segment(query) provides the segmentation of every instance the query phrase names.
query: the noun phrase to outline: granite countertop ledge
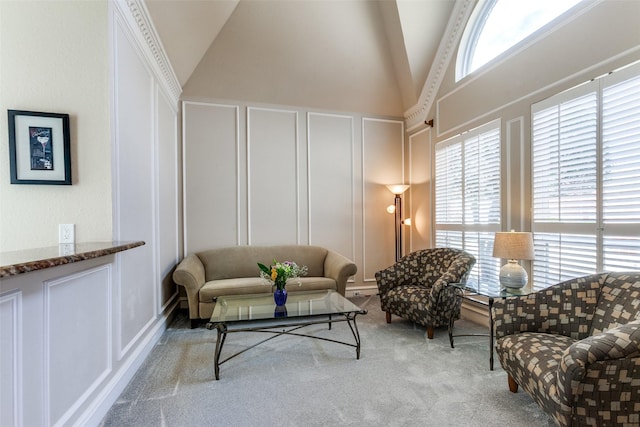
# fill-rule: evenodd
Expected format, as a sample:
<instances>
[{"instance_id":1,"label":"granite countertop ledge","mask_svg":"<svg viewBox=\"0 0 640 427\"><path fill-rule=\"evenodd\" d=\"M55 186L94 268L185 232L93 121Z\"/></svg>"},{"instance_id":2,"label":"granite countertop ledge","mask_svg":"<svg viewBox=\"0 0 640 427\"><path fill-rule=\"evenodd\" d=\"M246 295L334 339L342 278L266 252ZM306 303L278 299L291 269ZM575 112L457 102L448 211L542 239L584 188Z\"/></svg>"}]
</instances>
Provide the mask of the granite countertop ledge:
<instances>
[{"instance_id":1,"label":"granite countertop ledge","mask_svg":"<svg viewBox=\"0 0 640 427\"><path fill-rule=\"evenodd\" d=\"M8 252L0 252L0 279L9 277L33 271L41 270L80 261L101 257L128 250L145 244L145 241L137 241L125 242L112 241L108 242L91 242L56 246Z\"/></svg>"}]
</instances>

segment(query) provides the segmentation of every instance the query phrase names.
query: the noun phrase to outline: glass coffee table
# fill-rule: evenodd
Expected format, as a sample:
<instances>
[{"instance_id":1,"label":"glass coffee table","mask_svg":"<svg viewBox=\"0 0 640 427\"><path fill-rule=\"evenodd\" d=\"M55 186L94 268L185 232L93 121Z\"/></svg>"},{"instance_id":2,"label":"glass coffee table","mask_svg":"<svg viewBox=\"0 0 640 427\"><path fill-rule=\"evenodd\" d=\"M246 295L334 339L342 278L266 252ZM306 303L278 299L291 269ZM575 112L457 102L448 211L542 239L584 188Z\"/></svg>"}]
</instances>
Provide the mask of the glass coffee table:
<instances>
[{"instance_id":1,"label":"glass coffee table","mask_svg":"<svg viewBox=\"0 0 640 427\"><path fill-rule=\"evenodd\" d=\"M356 347L356 359L359 359L361 343L355 316L368 313L357 306L335 291L322 291L311 291L289 292L285 307L276 307L272 293L250 295L218 297L211 319L206 325L207 329L217 329L217 338L214 359L215 380L219 380L219 366L229 360L257 346L281 335L290 335L311 338ZM262 332L270 334L269 337L221 360L221 355L227 334L236 332ZM330 331L333 323L347 322L354 338L354 343L301 333L299 329L316 324L327 324Z\"/></svg>"},{"instance_id":2,"label":"glass coffee table","mask_svg":"<svg viewBox=\"0 0 640 427\"><path fill-rule=\"evenodd\" d=\"M504 288L494 291L476 288L465 283L452 283L447 286L452 286L456 288L458 297L462 299L466 299L480 304L488 306L490 330L488 334L463 334L453 335L453 328L455 320L453 316L449 319L448 332L451 348L454 348L454 337L475 336L489 336L489 364L490 370L494 370L494 333L492 308L495 298L504 298L512 296L520 296L527 295L532 293L530 284L523 288ZM486 300L477 298L478 297L486 297Z\"/></svg>"}]
</instances>

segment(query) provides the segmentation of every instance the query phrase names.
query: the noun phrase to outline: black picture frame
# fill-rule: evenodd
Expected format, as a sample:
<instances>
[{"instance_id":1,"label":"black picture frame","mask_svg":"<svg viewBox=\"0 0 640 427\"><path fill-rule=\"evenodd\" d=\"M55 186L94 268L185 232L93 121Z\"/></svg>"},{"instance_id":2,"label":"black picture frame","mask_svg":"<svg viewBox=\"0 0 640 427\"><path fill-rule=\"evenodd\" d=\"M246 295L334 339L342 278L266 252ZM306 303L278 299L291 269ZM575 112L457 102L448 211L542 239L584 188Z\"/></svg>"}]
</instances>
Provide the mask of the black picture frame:
<instances>
[{"instance_id":1,"label":"black picture frame","mask_svg":"<svg viewBox=\"0 0 640 427\"><path fill-rule=\"evenodd\" d=\"M72 185L71 165L69 114L64 114L15 110L8 110L9 147L11 184Z\"/></svg>"}]
</instances>

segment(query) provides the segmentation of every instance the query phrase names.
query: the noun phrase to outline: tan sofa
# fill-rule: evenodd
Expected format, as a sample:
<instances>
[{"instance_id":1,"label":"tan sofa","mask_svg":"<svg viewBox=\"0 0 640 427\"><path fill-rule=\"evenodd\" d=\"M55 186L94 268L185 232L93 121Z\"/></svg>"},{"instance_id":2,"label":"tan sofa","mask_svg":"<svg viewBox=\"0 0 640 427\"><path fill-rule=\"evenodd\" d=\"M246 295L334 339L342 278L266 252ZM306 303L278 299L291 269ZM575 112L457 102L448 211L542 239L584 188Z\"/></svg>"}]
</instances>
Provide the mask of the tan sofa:
<instances>
[{"instance_id":1,"label":"tan sofa","mask_svg":"<svg viewBox=\"0 0 640 427\"><path fill-rule=\"evenodd\" d=\"M277 246L237 246L213 249L191 254L184 258L173 273L173 279L175 283L184 287L187 295L191 324L193 328L200 319L210 319L218 296L272 292L272 287L261 278L257 262L269 265L274 261L292 261L301 266L308 266L308 275L295 279L291 279L286 289L291 292L303 290L317 290L330 289L345 295L347 279L357 273L357 267L352 261L336 252L317 246L291 245Z\"/></svg>"}]
</instances>

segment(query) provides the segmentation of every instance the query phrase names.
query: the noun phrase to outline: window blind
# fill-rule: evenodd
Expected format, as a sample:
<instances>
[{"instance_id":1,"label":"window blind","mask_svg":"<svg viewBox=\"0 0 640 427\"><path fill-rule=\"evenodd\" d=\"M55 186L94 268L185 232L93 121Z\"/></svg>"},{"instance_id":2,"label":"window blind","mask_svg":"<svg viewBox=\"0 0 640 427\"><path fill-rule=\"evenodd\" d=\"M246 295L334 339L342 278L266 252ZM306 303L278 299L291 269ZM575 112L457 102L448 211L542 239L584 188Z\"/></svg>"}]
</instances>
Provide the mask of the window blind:
<instances>
[{"instance_id":1,"label":"window blind","mask_svg":"<svg viewBox=\"0 0 640 427\"><path fill-rule=\"evenodd\" d=\"M535 257L533 264L533 280L535 288L542 288L570 278L599 271L640 269L640 148L640 65L636 64L553 97L532 106L532 166L533 198L532 202Z\"/></svg>"},{"instance_id":2,"label":"window blind","mask_svg":"<svg viewBox=\"0 0 640 427\"><path fill-rule=\"evenodd\" d=\"M500 231L501 214L500 209L500 121L494 121L476 129L437 144L435 153L436 223L436 246L464 249L476 257L476 263L469 277L469 284L485 290L499 288L499 260L492 257L494 232Z\"/></svg>"}]
</instances>

